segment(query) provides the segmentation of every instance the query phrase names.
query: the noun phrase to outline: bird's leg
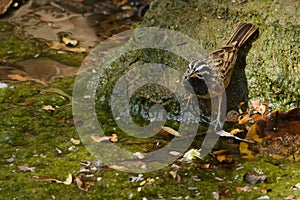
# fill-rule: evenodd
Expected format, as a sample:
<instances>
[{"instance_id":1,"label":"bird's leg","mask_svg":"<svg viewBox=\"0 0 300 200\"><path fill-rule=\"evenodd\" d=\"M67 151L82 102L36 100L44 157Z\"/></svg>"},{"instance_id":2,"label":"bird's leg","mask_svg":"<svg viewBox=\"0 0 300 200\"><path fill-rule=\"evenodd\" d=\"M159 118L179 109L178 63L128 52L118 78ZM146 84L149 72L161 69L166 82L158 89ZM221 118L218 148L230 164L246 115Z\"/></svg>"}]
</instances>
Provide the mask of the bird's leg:
<instances>
[{"instance_id":1,"label":"bird's leg","mask_svg":"<svg viewBox=\"0 0 300 200\"><path fill-rule=\"evenodd\" d=\"M197 101L197 96L193 95L195 94L191 94L185 98L187 100L185 110L191 110L189 109L192 104L193 106L194 101L193 103L193 100L195 97ZM198 101L196 105L198 106Z\"/></svg>"},{"instance_id":2,"label":"bird's leg","mask_svg":"<svg viewBox=\"0 0 300 200\"><path fill-rule=\"evenodd\" d=\"M218 132L219 131L223 129L223 125L224 125L223 119L221 119L222 117L222 107L223 99L223 95L222 95L215 97L218 99L212 99L212 101L218 100L217 101L217 114L216 119L211 122L214 126L214 131ZM215 107L215 103L213 101L212 106L213 109ZM213 116L213 113L212 114Z\"/></svg>"}]
</instances>

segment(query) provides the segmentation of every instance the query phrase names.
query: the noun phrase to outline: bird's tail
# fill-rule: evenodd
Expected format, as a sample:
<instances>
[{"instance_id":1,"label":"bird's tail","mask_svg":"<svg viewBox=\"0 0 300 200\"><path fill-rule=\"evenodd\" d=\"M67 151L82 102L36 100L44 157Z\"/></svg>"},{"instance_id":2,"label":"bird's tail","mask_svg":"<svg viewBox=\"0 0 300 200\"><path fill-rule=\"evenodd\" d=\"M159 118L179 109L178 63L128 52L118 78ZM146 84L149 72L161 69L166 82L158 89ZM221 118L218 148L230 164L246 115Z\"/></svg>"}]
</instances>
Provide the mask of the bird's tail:
<instances>
[{"instance_id":1,"label":"bird's tail","mask_svg":"<svg viewBox=\"0 0 300 200\"><path fill-rule=\"evenodd\" d=\"M227 45L235 43L236 47L241 47L249 38L258 28L255 24L247 22L241 22L237 24L237 27L234 33L231 38L228 42Z\"/></svg>"}]
</instances>

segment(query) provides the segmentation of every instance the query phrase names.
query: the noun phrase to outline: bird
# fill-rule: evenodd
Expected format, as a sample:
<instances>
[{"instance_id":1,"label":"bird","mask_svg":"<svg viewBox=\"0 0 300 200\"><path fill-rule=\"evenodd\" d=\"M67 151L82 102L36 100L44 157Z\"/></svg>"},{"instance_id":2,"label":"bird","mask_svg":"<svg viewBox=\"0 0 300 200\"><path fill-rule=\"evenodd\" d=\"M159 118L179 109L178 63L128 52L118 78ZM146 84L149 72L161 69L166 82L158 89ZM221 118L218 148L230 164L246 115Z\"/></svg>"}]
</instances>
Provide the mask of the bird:
<instances>
[{"instance_id":1,"label":"bird","mask_svg":"<svg viewBox=\"0 0 300 200\"><path fill-rule=\"evenodd\" d=\"M206 57L192 61L189 65L185 76L183 82L185 88L202 99L207 99L218 98L218 110L217 117L215 125L224 126L220 119L221 115L221 106L225 90L229 85L238 55L238 51L253 34L258 30L258 26L256 24L248 22L239 22L237 26L235 31L227 43L227 44L209 53Z\"/></svg>"}]
</instances>

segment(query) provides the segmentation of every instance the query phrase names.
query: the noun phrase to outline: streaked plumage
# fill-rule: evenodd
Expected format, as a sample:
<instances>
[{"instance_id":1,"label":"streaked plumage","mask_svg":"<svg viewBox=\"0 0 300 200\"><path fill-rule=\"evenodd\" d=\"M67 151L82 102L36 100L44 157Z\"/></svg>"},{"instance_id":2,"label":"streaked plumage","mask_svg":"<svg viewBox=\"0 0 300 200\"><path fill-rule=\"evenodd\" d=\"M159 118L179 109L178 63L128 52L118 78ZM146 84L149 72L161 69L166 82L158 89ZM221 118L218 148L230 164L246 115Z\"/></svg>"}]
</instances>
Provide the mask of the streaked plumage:
<instances>
[{"instance_id":1,"label":"streaked plumage","mask_svg":"<svg viewBox=\"0 0 300 200\"><path fill-rule=\"evenodd\" d=\"M195 94L201 98L206 99L217 97L219 102L218 117L219 118L220 114L220 108L222 100L222 95L224 91L228 86L230 82L231 78L237 58L238 54L238 50L253 34L258 28L255 24L246 22L241 22L237 24L237 27L234 33L226 45L212 52L205 58L193 61L190 63L188 68L187 73L183 82L187 90L191 91L193 90ZM221 120L217 118L219 125ZM192 86L192 89L189 87Z\"/></svg>"},{"instance_id":2,"label":"streaked plumage","mask_svg":"<svg viewBox=\"0 0 300 200\"><path fill-rule=\"evenodd\" d=\"M242 46L257 29L258 27L252 23L242 22L237 24L236 31L226 45L212 52L208 56L203 59L193 61L189 64L187 76L185 77L185 81L188 81L193 88L196 95L197 95L201 98L211 98L220 95L228 86L230 82L237 56L238 49ZM207 84L209 85L210 93L209 93Z\"/></svg>"}]
</instances>

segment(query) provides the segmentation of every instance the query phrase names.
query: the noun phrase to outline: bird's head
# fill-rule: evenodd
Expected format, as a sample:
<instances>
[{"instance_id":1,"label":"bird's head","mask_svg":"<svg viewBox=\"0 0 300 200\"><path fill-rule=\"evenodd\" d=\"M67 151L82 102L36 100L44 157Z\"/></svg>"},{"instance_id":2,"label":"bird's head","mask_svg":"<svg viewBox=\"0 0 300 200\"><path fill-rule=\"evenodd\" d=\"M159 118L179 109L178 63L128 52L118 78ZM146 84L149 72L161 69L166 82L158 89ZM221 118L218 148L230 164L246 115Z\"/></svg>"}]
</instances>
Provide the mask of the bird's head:
<instances>
[{"instance_id":1,"label":"bird's head","mask_svg":"<svg viewBox=\"0 0 300 200\"><path fill-rule=\"evenodd\" d=\"M189 65L188 69L188 73L186 77L186 79L192 79L196 78L204 80L205 79L209 78L210 75L211 77L211 66L210 68L208 64L207 66L207 63L200 61L192 61Z\"/></svg>"}]
</instances>

